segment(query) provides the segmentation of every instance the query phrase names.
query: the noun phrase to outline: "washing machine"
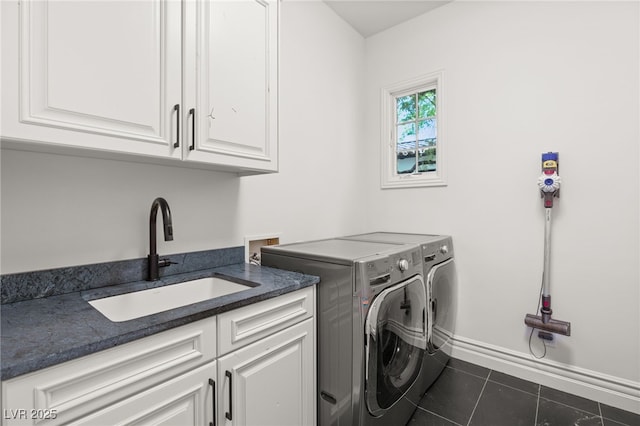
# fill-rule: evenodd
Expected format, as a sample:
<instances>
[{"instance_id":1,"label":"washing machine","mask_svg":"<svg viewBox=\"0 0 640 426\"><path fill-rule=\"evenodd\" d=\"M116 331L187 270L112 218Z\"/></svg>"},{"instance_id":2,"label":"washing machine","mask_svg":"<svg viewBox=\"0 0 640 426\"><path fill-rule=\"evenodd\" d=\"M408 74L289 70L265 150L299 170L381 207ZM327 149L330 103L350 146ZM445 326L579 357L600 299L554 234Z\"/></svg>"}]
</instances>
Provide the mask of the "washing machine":
<instances>
[{"instance_id":1,"label":"washing machine","mask_svg":"<svg viewBox=\"0 0 640 426\"><path fill-rule=\"evenodd\" d=\"M455 328L457 288L457 282L452 237L444 235L436 235L386 232L376 232L372 233L348 236L343 238L351 240L373 242L398 243L412 245L418 244L421 249L421 261L425 280L428 303L428 337L427 354L423 360L423 370L421 374L421 387L424 392L434 383L446 365L451 356L451 341Z\"/></svg>"},{"instance_id":2,"label":"washing machine","mask_svg":"<svg viewBox=\"0 0 640 426\"><path fill-rule=\"evenodd\" d=\"M320 276L320 282L317 288L317 387L318 426L358 426L404 425L408 421L421 397L421 371L428 347L427 322L428 311L426 289L422 274L422 251L419 245L337 239L329 239L308 242L262 247L262 265Z\"/></svg>"}]
</instances>

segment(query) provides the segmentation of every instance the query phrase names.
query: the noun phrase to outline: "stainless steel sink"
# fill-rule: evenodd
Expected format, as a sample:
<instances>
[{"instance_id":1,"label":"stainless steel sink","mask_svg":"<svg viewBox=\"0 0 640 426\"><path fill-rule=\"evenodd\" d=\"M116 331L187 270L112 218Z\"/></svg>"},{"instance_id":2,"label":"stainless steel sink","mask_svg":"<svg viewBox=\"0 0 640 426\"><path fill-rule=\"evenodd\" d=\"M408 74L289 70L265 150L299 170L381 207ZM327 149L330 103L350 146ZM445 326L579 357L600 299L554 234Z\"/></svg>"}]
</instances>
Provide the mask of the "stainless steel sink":
<instances>
[{"instance_id":1,"label":"stainless steel sink","mask_svg":"<svg viewBox=\"0 0 640 426\"><path fill-rule=\"evenodd\" d=\"M165 311L249 289L256 285L243 284L215 276L134 292L88 301L92 306L113 322L122 322Z\"/></svg>"}]
</instances>

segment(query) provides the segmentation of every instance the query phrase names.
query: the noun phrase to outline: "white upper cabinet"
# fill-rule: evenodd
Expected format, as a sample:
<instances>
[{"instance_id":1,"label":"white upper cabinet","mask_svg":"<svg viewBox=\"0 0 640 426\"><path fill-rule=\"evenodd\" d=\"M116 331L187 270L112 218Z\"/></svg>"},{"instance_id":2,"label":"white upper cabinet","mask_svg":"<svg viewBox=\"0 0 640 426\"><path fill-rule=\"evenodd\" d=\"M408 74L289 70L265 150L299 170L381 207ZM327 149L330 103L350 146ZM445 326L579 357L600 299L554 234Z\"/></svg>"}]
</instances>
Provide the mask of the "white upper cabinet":
<instances>
[{"instance_id":1,"label":"white upper cabinet","mask_svg":"<svg viewBox=\"0 0 640 426\"><path fill-rule=\"evenodd\" d=\"M278 130L277 125L278 61L278 2L274 0L242 0L220 1L186 2L186 21L194 23L186 26L186 43L184 76L186 89L185 100L188 110L187 138L190 144L185 158L189 161L223 161L234 166L273 171L277 170L277 146Z\"/></svg>"},{"instance_id":2,"label":"white upper cabinet","mask_svg":"<svg viewBox=\"0 0 640 426\"><path fill-rule=\"evenodd\" d=\"M2 138L21 142L32 141L52 146L88 148L95 150L179 158L181 153L173 147L177 133L177 115L173 105L181 104L181 24L179 3L154 0L129 2L107 1L12 1L2 2Z\"/></svg>"},{"instance_id":3,"label":"white upper cabinet","mask_svg":"<svg viewBox=\"0 0 640 426\"><path fill-rule=\"evenodd\" d=\"M27 0L2 2L2 147L79 153L129 159L133 155L153 161L249 173L277 171L277 114L278 2L257 0L199 1L152 0L134 1Z\"/></svg>"}]
</instances>

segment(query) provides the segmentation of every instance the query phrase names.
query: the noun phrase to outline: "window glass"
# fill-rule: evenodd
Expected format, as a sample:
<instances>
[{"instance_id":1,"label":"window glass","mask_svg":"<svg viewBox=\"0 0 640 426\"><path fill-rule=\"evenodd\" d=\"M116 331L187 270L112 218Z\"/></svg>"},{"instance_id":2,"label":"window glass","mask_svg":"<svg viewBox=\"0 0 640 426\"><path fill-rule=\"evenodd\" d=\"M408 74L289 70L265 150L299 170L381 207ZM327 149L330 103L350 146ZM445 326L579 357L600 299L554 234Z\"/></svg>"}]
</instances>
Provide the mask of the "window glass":
<instances>
[{"instance_id":1,"label":"window glass","mask_svg":"<svg viewBox=\"0 0 640 426\"><path fill-rule=\"evenodd\" d=\"M419 122L418 141L418 151L419 155L418 162L418 172L433 172L437 170L436 163L436 123L435 119L429 119Z\"/></svg>"},{"instance_id":2,"label":"window glass","mask_svg":"<svg viewBox=\"0 0 640 426\"><path fill-rule=\"evenodd\" d=\"M423 118L432 117L436 115L436 93L435 89L427 91L418 94L419 118Z\"/></svg>"},{"instance_id":3,"label":"window glass","mask_svg":"<svg viewBox=\"0 0 640 426\"><path fill-rule=\"evenodd\" d=\"M411 96L405 96L397 98L396 97L397 118L397 122L402 122L415 119L416 109L416 105L415 98L412 94Z\"/></svg>"},{"instance_id":4,"label":"window glass","mask_svg":"<svg viewBox=\"0 0 640 426\"><path fill-rule=\"evenodd\" d=\"M437 167L436 152L437 139L436 132L436 88L407 95L396 97L396 170L398 174L426 173L436 171Z\"/></svg>"}]
</instances>

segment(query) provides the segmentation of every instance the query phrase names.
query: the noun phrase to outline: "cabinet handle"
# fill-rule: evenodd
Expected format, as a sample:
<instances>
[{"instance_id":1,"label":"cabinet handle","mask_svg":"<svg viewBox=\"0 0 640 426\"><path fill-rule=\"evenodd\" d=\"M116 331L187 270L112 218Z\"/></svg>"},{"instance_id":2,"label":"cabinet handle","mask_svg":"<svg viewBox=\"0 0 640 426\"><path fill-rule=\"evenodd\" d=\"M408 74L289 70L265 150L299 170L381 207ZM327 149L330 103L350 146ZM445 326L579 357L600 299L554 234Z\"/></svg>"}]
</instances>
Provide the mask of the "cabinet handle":
<instances>
[{"instance_id":1,"label":"cabinet handle","mask_svg":"<svg viewBox=\"0 0 640 426\"><path fill-rule=\"evenodd\" d=\"M209 381L209 385L211 386L212 390L212 399L213 417L213 421L209 423L209 426L216 426L217 422L216 415L216 385L214 380L210 378Z\"/></svg>"},{"instance_id":2,"label":"cabinet handle","mask_svg":"<svg viewBox=\"0 0 640 426\"><path fill-rule=\"evenodd\" d=\"M189 115L191 116L192 132L192 142L189 148L190 151L195 149L196 134L195 117L195 110L196 109L192 108L189 111Z\"/></svg>"},{"instance_id":3,"label":"cabinet handle","mask_svg":"<svg viewBox=\"0 0 640 426\"><path fill-rule=\"evenodd\" d=\"M232 400L233 396L232 385L232 374L230 371L226 370L225 372L225 376L229 379L229 411L225 412L225 416L228 420L232 421Z\"/></svg>"},{"instance_id":4,"label":"cabinet handle","mask_svg":"<svg viewBox=\"0 0 640 426\"><path fill-rule=\"evenodd\" d=\"M180 142L180 106L181 105L177 104L173 108L176 113L176 141L173 146L175 148L179 148Z\"/></svg>"}]
</instances>

